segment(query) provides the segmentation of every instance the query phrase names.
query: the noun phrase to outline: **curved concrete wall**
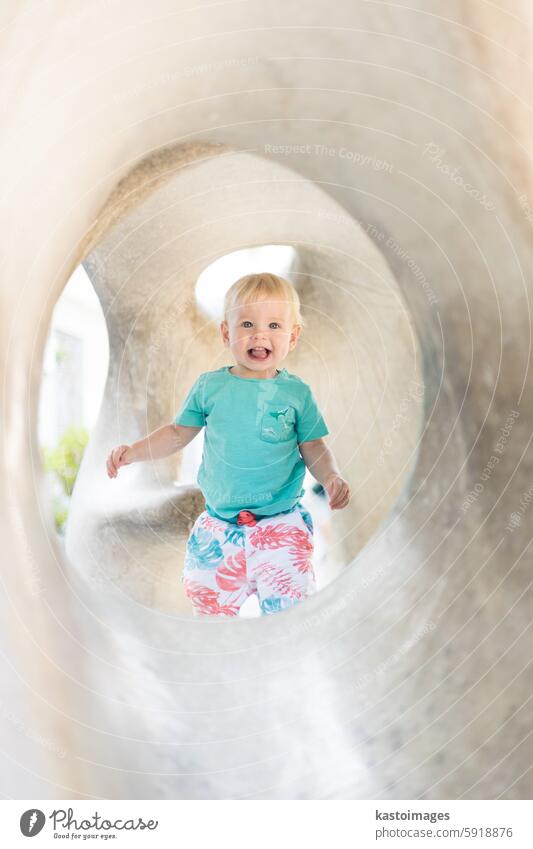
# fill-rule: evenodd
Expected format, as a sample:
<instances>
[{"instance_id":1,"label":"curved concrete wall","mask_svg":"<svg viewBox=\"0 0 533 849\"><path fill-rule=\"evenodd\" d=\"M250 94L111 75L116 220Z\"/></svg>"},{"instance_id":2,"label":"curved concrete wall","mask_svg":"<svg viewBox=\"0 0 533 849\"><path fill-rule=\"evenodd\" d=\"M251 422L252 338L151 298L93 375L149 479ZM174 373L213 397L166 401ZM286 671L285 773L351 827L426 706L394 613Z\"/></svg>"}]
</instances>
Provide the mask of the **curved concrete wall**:
<instances>
[{"instance_id":1,"label":"curved concrete wall","mask_svg":"<svg viewBox=\"0 0 533 849\"><path fill-rule=\"evenodd\" d=\"M4 795L30 797L237 798L530 798L533 781L526 742L530 729L531 581L528 525L531 496L530 266L531 253L528 73L518 56L529 47L525 4L511 14L479 4L433 2L418 9L374 3L232 4L208 8L161 2L120 6L108 1L71 12L70 3L54 2L25 15L19 4L4 3L0 44L4 64L1 228L4 246L1 279L2 460L4 568L2 606ZM165 608L159 588L171 579L169 550L162 557L133 540L131 503L121 518L94 476L104 449L104 423L136 433L169 413L194 370L188 355L173 361L173 374L128 419L113 416L107 406L116 385L138 404L132 356L127 381L117 385L117 351L128 351L120 332L148 310L154 286L159 311L187 290L206 263L230 249L286 239L303 243L301 282L310 313L317 308L360 338L332 284L341 278L357 292L366 260L369 303L388 284L401 287L401 312L380 317L388 339L399 320L401 351L409 350L409 327L417 329L410 364L424 383L422 428L397 430L405 380L390 348L385 407L371 446L393 434L386 467L378 469L368 454L370 510L361 492L352 512L338 517L339 536L349 561L341 576L298 609L263 620L198 622L180 614L177 599ZM52 308L72 270L85 259L109 318L113 315L114 281L127 276L114 320L107 400L80 479L73 523L98 512L120 518L139 571L122 561L121 541L90 547L95 535L76 535L71 558L63 556L55 541L36 437L36 415L42 355ZM166 527L180 511L200 508L193 490L168 499L173 467L167 462L138 471L141 505ZM357 486L360 474L342 418L345 394L331 405L342 460ZM301 177L285 193L296 205L316 196L319 206L291 218L275 180L285 167ZM131 225L153 203L164 229L145 227L135 256ZM162 237L175 222L179 239L193 221L186 249L168 260ZM373 401L372 350L367 350L359 398ZM182 316L198 335L204 361L210 336L192 311ZM159 202L183 184L188 202L170 213ZM319 351L338 379L339 368L328 332ZM221 149L229 153L225 195L219 194ZM153 326L143 318L135 346L153 337ZM174 270L170 285L154 275L160 261ZM304 347L293 367L304 375L310 361ZM341 382L348 398L354 396L355 370ZM166 175L161 163L176 156L183 166ZM218 223L210 210L225 201L227 211ZM165 540L179 559L179 538ZM121 227L130 245L120 249ZM508 52L498 49L504 31Z\"/></svg>"}]
</instances>

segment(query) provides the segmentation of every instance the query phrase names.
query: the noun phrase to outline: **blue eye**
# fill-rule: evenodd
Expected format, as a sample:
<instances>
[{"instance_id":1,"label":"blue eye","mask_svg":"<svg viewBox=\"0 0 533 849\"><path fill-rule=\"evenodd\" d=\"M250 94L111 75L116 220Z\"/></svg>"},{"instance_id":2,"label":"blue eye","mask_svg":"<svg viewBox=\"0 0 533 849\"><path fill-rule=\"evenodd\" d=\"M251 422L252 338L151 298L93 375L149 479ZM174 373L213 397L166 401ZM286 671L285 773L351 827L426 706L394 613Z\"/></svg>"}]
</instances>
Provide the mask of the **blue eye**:
<instances>
[{"instance_id":1,"label":"blue eye","mask_svg":"<svg viewBox=\"0 0 533 849\"><path fill-rule=\"evenodd\" d=\"M273 321L274 322L270 322L269 327L271 329L276 329L282 326L277 322ZM241 322L241 326L252 326L252 322L248 320L244 320Z\"/></svg>"}]
</instances>

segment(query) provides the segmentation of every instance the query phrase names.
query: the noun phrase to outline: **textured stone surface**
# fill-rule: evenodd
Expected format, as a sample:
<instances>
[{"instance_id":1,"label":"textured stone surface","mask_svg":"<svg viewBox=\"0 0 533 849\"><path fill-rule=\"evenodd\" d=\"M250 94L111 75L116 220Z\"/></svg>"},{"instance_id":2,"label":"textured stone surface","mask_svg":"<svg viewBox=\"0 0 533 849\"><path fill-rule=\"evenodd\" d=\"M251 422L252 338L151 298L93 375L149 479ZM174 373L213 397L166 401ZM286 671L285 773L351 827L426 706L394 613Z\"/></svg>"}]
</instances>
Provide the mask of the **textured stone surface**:
<instances>
[{"instance_id":1,"label":"textured stone surface","mask_svg":"<svg viewBox=\"0 0 533 849\"><path fill-rule=\"evenodd\" d=\"M530 798L533 784L528 736L531 731L531 439L530 314L531 284L530 68L529 12L524 2L514 4L512 13L475 2L408 4L259 2L205 8L169 2L94 5L72 11L66 0L23 12L20 3L5 2L1 14L3 160L2 164L0 322L2 414L3 653L11 673L5 675L1 792L16 797L249 798ZM190 301L192 282L205 265L229 250L272 242L299 244L304 297L318 353L303 345L290 365L316 384L336 429L336 452L358 490L351 510L336 517L338 544L348 563L340 577L298 609L261 620L199 622L186 617L174 586L189 517L200 507L195 492L172 489L176 460L138 466L120 491L100 473L108 442L134 437L169 415L194 373L214 364L213 335ZM104 406L80 477L73 520L79 528L68 556L56 545L37 444L36 419L41 362L51 311L71 271L86 260L110 327L111 367ZM381 468L373 460L402 403L406 360L425 384L422 431L395 430L394 450ZM368 342L368 323L349 300L357 292L373 307L387 343L376 351ZM358 354L345 373L331 324L337 323ZM157 317L175 310L183 336L157 332ZM346 406L357 399L358 414L344 422ZM385 408L372 407L381 380ZM149 526L163 537L149 544Z\"/></svg>"}]
</instances>

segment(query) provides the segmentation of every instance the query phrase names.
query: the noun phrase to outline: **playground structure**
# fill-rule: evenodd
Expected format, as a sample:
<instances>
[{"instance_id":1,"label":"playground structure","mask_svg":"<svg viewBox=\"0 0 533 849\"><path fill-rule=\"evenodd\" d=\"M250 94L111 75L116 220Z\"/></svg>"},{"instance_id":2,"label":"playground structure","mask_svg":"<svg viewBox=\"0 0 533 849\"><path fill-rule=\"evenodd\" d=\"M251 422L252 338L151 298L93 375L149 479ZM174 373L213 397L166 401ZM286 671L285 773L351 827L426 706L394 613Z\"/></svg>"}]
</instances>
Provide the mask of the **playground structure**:
<instances>
[{"instance_id":1,"label":"playground structure","mask_svg":"<svg viewBox=\"0 0 533 849\"><path fill-rule=\"evenodd\" d=\"M533 200L528 106L530 11L519 3L512 14L480 3L432 2L419 10L377 3L235 4L208 6L160 2L123 7L108 1L77 9L55 0L41 12L8 1L1 12L3 168L1 216L0 341L3 514L2 675L2 793L18 798L530 798L533 782L529 757L531 624L530 534L532 385L530 376ZM214 326L196 308L193 283L216 257L256 244L292 244L299 258L294 273L308 325L288 367L312 383L326 412L336 456L355 493L349 508L332 517L343 573L321 592L293 610L257 620L192 620L180 595L179 576L187 530L203 504L195 487L173 487L180 458L138 465L109 481L104 460L111 445L140 437L169 419L197 373L223 364ZM103 306L110 339L110 367L102 407L77 480L64 553L56 541L35 433L42 356L52 309L73 269L83 262Z\"/></svg>"}]
</instances>

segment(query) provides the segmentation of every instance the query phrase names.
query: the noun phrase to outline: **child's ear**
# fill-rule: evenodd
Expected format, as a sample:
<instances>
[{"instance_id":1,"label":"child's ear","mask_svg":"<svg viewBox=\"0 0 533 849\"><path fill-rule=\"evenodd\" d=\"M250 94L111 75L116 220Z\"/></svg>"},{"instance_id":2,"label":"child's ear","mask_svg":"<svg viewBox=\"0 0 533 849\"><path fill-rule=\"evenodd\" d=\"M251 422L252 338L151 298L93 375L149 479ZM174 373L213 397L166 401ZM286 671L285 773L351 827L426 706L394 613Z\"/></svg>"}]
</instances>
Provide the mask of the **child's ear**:
<instances>
[{"instance_id":1,"label":"child's ear","mask_svg":"<svg viewBox=\"0 0 533 849\"><path fill-rule=\"evenodd\" d=\"M222 339L225 345L229 343L229 334L228 330L229 330L227 322L223 320L220 325L221 335L222 335Z\"/></svg>"},{"instance_id":2,"label":"child's ear","mask_svg":"<svg viewBox=\"0 0 533 849\"><path fill-rule=\"evenodd\" d=\"M295 346L301 331L301 325L294 325L292 331L291 330L290 343L291 347Z\"/></svg>"}]
</instances>

